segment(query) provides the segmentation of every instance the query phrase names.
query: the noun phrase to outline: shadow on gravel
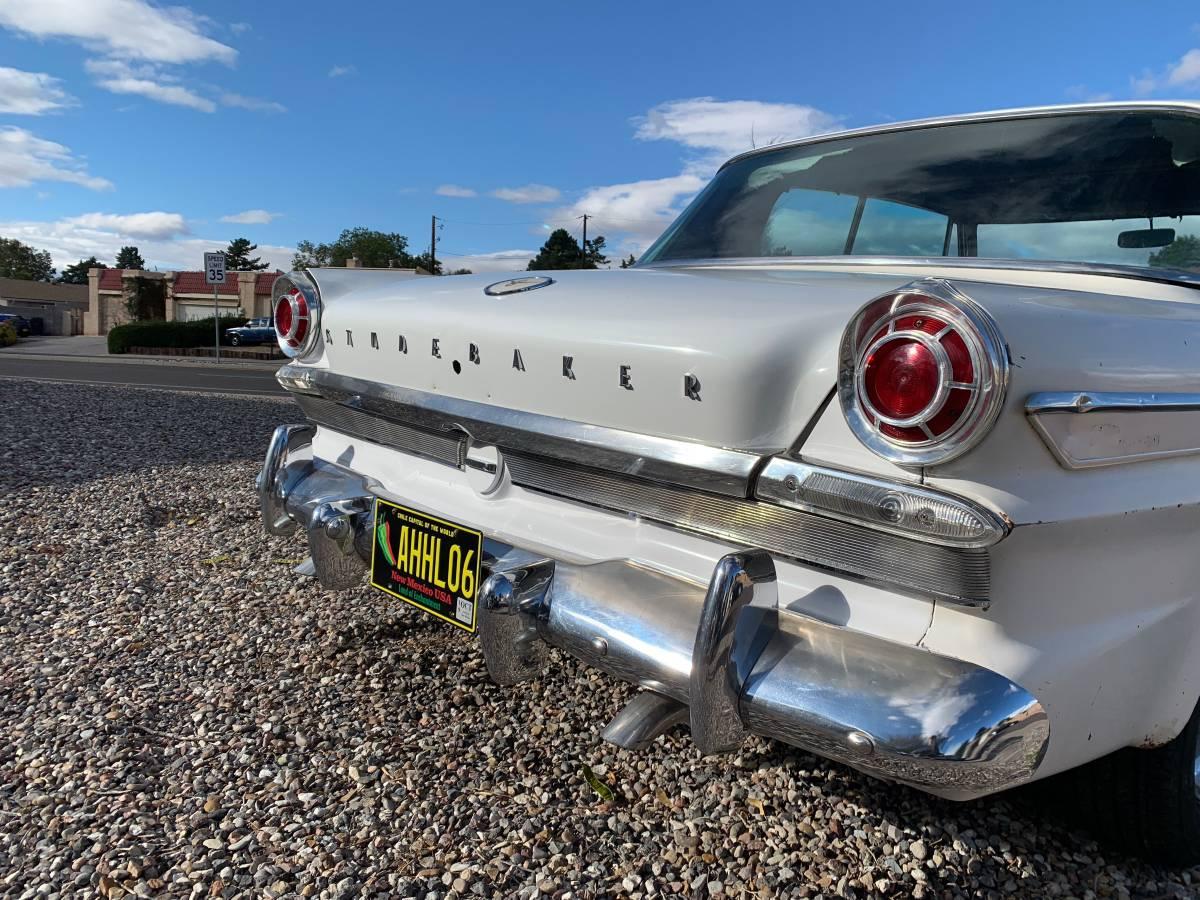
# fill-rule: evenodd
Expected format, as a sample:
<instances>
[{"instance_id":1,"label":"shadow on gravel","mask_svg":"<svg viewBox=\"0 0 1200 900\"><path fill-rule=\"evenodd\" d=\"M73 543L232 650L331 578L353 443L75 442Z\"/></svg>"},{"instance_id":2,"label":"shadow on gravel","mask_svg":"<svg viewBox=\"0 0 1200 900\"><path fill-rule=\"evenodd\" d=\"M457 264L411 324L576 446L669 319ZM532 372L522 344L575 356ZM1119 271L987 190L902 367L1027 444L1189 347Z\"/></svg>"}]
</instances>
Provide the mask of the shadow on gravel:
<instances>
[{"instance_id":1,"label":"shadow on gravel","mask_svg":"<svg viewBox=\"0 0 1200 900\"><path fill-rule=\"evenodd\" d=\"M37 486L70 485L101 477L147 469L261 460L274 426L304 418L291 400L190 393L152 389L7 381L4 386L4 412L0 419L0 491L22 490Z\"/></svg>"}]
</instances>

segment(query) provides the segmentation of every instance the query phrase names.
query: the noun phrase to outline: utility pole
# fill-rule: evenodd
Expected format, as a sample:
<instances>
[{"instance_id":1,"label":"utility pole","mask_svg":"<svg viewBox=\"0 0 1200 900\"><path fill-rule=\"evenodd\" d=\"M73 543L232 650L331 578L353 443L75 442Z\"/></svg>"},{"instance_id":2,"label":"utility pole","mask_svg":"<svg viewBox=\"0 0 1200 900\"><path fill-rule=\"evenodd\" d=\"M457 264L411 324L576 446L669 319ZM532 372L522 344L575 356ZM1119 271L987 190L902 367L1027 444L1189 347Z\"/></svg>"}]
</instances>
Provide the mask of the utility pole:
<instances>
[{"instance_id":1,"label":"utility pole","mask_svg":"<svg viewBox=\"0 0 1200 900\"><path fill-rule=\"evenodd\" d=\"M436 240L437 218L434 214L431 218L431 230L430 275L436 274Z\"/></svg>"},{"instance_id":2,"label":"utility pole","mask_svg":"<svg viewBox=\"0 0 1200 900\"><path fill-rule=\"evenodd\" d=\"M583 237L582 246L582 250L586 258L587 250L587 225L588 219L592 217L590 214L584 214L577 218L583 219L582 239Z\"/></svg>"}]
</instances>

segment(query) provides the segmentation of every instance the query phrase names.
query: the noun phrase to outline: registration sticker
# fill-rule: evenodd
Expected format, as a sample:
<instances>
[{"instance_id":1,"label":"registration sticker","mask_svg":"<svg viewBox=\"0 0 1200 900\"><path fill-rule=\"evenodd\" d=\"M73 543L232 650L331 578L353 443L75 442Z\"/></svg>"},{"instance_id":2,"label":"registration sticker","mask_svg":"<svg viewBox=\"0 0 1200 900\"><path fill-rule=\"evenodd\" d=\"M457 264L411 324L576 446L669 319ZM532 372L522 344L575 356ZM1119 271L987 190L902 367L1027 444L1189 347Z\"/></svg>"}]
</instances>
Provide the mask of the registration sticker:
<instances>
[{"instance_id":1,"label":"registration sticker","mask_svg":"<svg viewBox=\"0 0 1200 900\"><path fill-rule=\"evenodd\" d=\"M443 620L472 633L476 630L476 613L482 550L482 532L377 498L371 570L371 585Z\"/></svg>"}]
</instances>

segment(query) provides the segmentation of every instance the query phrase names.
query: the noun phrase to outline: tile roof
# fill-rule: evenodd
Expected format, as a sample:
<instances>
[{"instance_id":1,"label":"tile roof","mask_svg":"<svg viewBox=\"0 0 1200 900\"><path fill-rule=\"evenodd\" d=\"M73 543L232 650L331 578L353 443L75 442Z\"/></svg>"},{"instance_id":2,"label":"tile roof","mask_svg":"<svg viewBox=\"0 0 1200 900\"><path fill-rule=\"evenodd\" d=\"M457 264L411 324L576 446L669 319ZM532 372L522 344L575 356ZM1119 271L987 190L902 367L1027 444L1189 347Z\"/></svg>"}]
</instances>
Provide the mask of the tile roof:
<instances>
[{"instance_id":1,"label":"tile roof","mask_svg":"<svg viewBox=\"0 0 1200 900\"><path fill-rule=\"evenodd\" d=\"M261 272L256 276L255 295L271 295L275 280L283 273L277 272L269 273Z\"/></svg>"},{"instance_id":2,"label":"tile roof","mask_svg":"<svg viewBox=\"0 0 1200 900\"><path fill-rule=\"evenodd\" d=\"M203 270L175 272L173 294L203 294L211 296L213 287L205 282ZM111 268L101 270L99 289L103 291L121 291L123 270ZM275 280L282 273L276 272L256 272L254 291L255 295L270 295ZM238 273L230 270L226 275L226 282L218 287L218 294L223 295L238 295Z\"/></svg>"},{"instance_id":3,"label":"tile roof","mask_svg":"<svg viewBox=\"0 0 1200 900\"><path fill-rule=\"evenodd\" d=\"M213 286L205 282L204 271L181 271L176 273L173 290L174 295L185 294L206 294L212 296ZM238 281L236 273L227 271L225 283L217 286L219 294L232 295L238 295Z\"/></svg>"}]
</instances>

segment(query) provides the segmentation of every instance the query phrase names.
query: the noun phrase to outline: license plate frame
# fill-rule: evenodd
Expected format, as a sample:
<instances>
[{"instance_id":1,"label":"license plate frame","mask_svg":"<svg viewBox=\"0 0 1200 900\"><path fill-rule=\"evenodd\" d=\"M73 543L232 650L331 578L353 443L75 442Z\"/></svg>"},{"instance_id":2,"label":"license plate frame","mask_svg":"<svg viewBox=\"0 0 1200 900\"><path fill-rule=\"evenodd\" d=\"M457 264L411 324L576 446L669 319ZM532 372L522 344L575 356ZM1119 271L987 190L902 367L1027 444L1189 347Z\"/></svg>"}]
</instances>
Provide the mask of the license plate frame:
<instances>
[{"instance_id":1,"label":"license plate frame","mask_svg":"<svg viewBox=\"0 0 1200 900\"><path fill-rule=\"evenodd\" d=\"M482 566L483 532L379 497L375 501L370 578L371 586L474 635L477 626L479 581Z\"/></svg>"}]
</instances>

